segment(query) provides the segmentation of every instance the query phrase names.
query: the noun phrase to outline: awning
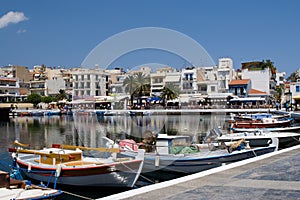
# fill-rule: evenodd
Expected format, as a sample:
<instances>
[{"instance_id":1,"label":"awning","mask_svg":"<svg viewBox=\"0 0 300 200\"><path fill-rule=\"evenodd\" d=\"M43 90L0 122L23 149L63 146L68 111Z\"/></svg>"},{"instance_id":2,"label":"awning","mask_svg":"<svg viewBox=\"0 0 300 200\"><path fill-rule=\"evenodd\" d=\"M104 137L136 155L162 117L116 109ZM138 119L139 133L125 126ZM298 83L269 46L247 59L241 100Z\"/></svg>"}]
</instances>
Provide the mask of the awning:
<instances>
[{"instance_id":1,"label":"awning","mask_svg":"<svg viewBox=\"0 0 300 200\"><path fill-rule=\"evenodd\" d=\"M151 97L147 99L149 102L154 101L160 101L162 99L158 97Z\"/></svg>"},{"instance_id":2,"label":"awning","mask_svg":"<svg viewBox=\"0 0 300 200\"><path fill-rule=\"evenodd\" d=\"M247 97L243 98L231 99L230 102L254 102L261 101L265 101L265 98L259 97Z\"/></svg>"},{"instance_id":3,"label":"awning","mask_svg":"<svg viewBox=\"0 0 300 200\"><path fill-rule=\"evenodd\" d=\"M300 95L297 95L293 97L292 98L296 100L300 100Z\"/></svg>"}]
</instances>

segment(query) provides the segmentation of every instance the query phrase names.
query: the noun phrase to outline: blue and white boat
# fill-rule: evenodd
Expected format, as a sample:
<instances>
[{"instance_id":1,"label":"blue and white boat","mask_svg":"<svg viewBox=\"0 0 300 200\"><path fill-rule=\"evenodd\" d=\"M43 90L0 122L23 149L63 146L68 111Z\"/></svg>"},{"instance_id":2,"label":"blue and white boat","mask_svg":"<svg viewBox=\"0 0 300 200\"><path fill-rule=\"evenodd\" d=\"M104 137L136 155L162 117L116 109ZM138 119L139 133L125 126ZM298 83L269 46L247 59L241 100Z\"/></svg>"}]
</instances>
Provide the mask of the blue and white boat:
<instances>
[{"instance_id":1,"label":"blue and white boat","mask_svg":"<svg viewBox=\"0 0 300 200\"><path fill-rule=\"evenodd\" d=\"M206 170L226 164L246 159L257 156L276 151L278 146L278 139L273 139L271 144L266 147L251 148L243 142L234 149L232 145L237 143L229 144L227 146L212 144L194 144L190 147L189 136L171 136L164 134L159 134L153 147L154 151L148 152L146 150L144 164L141 177L145 177L148 179L155 181L160 181L169 180L178 177ZM136 152L133 147L137 144L123 144L124 151L121 155L135 157L136 156Z\"/></svg>"}]
</instances>

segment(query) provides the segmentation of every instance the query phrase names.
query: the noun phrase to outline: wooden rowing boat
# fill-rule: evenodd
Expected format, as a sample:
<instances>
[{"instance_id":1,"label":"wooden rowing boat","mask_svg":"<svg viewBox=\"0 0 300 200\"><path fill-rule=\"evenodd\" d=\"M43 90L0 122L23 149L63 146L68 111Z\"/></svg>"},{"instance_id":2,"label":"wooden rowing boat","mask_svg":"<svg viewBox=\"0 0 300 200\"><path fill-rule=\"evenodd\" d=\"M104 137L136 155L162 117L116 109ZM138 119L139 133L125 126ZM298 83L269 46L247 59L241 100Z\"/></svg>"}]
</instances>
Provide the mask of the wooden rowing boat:
<instances>
[{"instance_id":1,"label":"wooden rowing boat","mask_svg":"<svg viewBox=\"0 0 300 200\"><path fill-rule=\"evenodd\" d=\"M59 149L56 144L54 147L40 149L38 150L18 148L10 148L9 151L12 157L15 161L19 170L21 171L29 178L37 181L50 182L54 184L81 186L96 186L119 187L133 187L139 176L140 175L144 160L144 151L142 150L134 157L129 157L125 159L117 159L117 153L121 150L117 149L76 147L73 151L72 146L62 145ZM110 153L110 156L105 158L97 157L88 157L83 155L83 151L79 148L86 150L97 150ZM21 143L15 142L15 145L22 144L22 146L27 146ZM64 149L66 148L72 148L70 149Z\"/></svg>"}]
</instances>

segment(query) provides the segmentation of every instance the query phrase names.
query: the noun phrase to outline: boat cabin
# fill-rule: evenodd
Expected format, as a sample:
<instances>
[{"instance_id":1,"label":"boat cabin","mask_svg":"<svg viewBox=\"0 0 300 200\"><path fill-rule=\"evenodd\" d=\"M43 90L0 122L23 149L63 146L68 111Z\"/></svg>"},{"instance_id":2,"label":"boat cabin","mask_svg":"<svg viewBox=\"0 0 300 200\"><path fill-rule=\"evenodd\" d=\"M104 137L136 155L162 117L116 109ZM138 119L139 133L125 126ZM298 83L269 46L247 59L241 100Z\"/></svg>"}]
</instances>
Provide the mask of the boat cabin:
<instances>
[{"instance_id":1,"label":"boat cabin","mask_svg":"<svg viewBox=\"0 0 300 200\"><path fill-rule=\"evenodd\" d=\"M159 134L156 140L156 150L158 154L170 154L171 152L171 147L178 146L188 146L190 143L190 137L188 136L182 136L184 135L176 136L170 136L166 134Z\"/></svg>"}]
</instances>

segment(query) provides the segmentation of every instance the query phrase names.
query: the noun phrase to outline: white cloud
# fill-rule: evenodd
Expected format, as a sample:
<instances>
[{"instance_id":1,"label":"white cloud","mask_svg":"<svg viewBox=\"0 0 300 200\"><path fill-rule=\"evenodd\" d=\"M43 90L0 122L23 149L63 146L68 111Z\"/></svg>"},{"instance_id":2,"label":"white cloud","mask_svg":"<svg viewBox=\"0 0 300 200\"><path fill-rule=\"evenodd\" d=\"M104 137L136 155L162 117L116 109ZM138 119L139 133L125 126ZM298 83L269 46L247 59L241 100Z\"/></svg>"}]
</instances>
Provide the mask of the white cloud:
<instances>
[{"instance_id":1,"label":"white cloud","mask_svg":"<svg viewBox=\"0 0 300 200\"><path fill-rule=\"evenodd\" d=\"M25 13L19 12L15 12L11 11L1 17L0 20L0 29L5 27L9 25L11 23L15 24L23 21L29 19L23 14Z\"/></svg>"},{"instance_id":2,"label":"white cloud","mask_svg":"<svg viewBox=\"0 0 300 200\"><path fill-rule=\"evenodd\" d=\"M19 29L17 32L19 34L24 33L28 30L24 29Z\"/></svg>"}]
</instances>

